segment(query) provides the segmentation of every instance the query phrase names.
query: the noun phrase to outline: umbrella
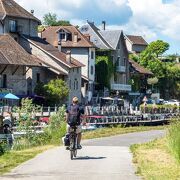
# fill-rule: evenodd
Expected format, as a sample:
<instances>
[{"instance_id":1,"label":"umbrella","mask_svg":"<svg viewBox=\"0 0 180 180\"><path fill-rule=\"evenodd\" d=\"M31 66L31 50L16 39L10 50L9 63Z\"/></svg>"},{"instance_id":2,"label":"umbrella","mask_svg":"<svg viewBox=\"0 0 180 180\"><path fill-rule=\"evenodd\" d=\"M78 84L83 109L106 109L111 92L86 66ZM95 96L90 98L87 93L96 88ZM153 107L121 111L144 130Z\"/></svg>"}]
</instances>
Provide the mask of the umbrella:
<instances>
[{"instance_id":1,"label":"umbrella","mask_svg":"<svg viewBox=\"0 0 180 180\"><path fill-rule=\"evenodd\" d=\"M19 100L19 98L13 94L11 93L1 93L0 95L0 99L13 99L11 100L15 99L13 100Z\"/></svg>"}]
</instances>

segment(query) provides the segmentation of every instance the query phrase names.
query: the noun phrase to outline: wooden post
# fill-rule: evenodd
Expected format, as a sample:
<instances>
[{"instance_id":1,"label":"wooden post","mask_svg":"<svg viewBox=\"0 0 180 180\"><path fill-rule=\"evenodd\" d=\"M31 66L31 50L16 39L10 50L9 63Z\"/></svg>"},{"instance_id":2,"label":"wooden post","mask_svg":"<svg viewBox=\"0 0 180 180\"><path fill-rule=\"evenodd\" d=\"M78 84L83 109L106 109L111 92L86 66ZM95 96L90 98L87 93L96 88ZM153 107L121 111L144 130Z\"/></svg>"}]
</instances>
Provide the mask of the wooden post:
<instances>
[{"instance_id":1,"label":"wooden post","mask_svg":"<svg viewBox=\"0 0 180 180\"><path fill-rule=\"evenodd\" d=\"M57 115L57 106L55 104L55 112Z\"/></svg>"},{"instance_id":2,"label":"wooden post","mask_svg":"<svg viewBox=\"0 0 180 180\"><path fill-rule=\"evenodd\" d=\"M43 116L43 104L41 107L41 116Z\"/></svg>"},{"instance_id":3,"label":"wooden post","mask_svg":"<svg viewBox=\"0 0 180 180\"><path fill-rule=\"evenodd\" d=\"M50 107L48 105L48 113L50 117L50 112L51 114L50 110Z\"/></svg>"}]
</instances>

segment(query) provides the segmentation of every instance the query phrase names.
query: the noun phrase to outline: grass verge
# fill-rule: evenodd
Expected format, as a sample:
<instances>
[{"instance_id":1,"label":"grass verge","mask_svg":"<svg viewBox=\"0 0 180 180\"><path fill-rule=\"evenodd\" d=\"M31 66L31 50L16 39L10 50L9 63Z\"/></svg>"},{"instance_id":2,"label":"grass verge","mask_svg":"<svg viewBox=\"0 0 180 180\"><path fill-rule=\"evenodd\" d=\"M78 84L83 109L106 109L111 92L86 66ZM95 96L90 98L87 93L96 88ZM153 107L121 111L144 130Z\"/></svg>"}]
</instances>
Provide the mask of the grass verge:
<instances>
[{"instance_id":1,"label":"grass verge","mask_svg":"<svg viewBox=\"0 0 180 180\"><path fill-rule=\"evenodd\" d=\"M4 174L4 173L8 172L15 167L24 162L35 157L38 154L46 150L54 147L58 145L55 143L56 145L47 145L36 147L14 151L10 151L1 156L0 157L0 174ZM128 133L135 132L145 131L152 130L158 130L167 128L167 126L146 126L130 127L126 127L119 126L115 127L110 127L106 128L98 129L94 131L85 132L83 135L83 139L91 139L95 138L106 137L115 135ZM58 139L59 142L59 137L57 137Z\"/></svg>"},{"instance_id":2,"label":"grass verge","mask_svg":"<svg viewBox=\"0 0 180 180\"><path fill-rule=\"evenodd\" d=\"M23 150L17 151L12 151L14 150L5 153L4 155L0 156L0 173L1 175L7 172L8 172L15 167L28 160L33 158L38 154L48 149L55 147L56 146L50 145L44 145L46 146L35 147Z\"/></svg>"},{"instance_id":3,"label":"grass verge","mask_svg":"<svg viewBox=\"0 0 180 180\"><path fill-rule=\"evenodd\" d=\"M151 142L150 142L143 144L139 144L133 145L131 146L131 150L133 153L133 161L137 166L137 174L143 176L143 179L148 180L176 180L180 179L180 165L175 158L174 158L169 150L167 141L166 137L161 139L157 139Z\"/></svg>"},{"instance_id":4,"label":"grass verge","mask_svg":"<svg viewBox=\"0 0 180 180\"><path fill-rule=\"evenodd\" d=\"M102 128L92 131L88 131L83 134L83 139L90 139L103 137L114 136L114 135L130 133L137 132L153 130L161 130L166 129L170 126L166 125L156 126L141 126L127 127L123 127L119 125L115 127L115 126L110 127Z\"/></svg>"}]
</instances>

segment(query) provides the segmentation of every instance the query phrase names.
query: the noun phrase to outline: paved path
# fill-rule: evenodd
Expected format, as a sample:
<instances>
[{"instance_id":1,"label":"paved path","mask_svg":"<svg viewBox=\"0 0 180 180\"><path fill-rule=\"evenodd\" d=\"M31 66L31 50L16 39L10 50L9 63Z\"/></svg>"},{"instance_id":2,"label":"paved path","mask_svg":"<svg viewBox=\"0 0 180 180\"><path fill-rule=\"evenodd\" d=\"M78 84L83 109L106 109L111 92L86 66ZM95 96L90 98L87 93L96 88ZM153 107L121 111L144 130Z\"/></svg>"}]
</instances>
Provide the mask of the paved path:
<instances>
[{"instance_id":1,"label":"paved path","mask_svg":"<svg viewBox=\"0 0 180 180\"><path fill-rule=\"evenodd\" d=\"M85 140L83 143L83 149L78 152L78 156L76 160L70 160L69 151L64 150L64 147L60 147L49 150L39 155L33 159L26 162L16 168L10 173L0 178L2 180L22 179L23 180L87 180L101 180L99 179L108 180L137 180L141 178L135 175L135 171L134 167L132 163L132 156L129 151L129 147L131 144L144 142L149 141L155 138L163 136L166 132L158 130L159 131L151 131L147 132L133 133L111 137L105 138L101 138L93 140Z\"/></svg>"}]
</instances>

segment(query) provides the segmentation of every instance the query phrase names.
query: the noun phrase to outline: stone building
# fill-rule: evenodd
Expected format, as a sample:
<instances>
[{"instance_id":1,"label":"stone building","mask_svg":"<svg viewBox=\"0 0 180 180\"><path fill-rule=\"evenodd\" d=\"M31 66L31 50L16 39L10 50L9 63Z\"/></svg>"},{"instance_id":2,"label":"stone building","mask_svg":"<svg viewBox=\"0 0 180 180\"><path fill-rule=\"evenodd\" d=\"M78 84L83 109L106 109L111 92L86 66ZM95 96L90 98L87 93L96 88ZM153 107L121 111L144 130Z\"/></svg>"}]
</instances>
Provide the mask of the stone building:
<instances>
[{"instance_id":1,"label":"stone building","mask_svg":"<svg viewBox=\"0 0 180 180\"><path fill-rule=\"evenodd\" d=\"M30 83L32 79L31 75L29 74L30 70L34 67L39 67L40 65L37 58L29 54L9 35L0 35L0 85L1 91L8 89L17 95L26 95L30 93L29 90Z\"/></svg>"},{"instance_id":2,"label":"stone building","mask_svg":"<svg viewBox=\"0 0 180 180\"><path fill-rule=\"evenodd\" d=\"M6 87L11 89L17 95L26 96L34 94L34 89L36 85L39 81L46 83L51 79L60 78L66 81L68 86L70 88L69 103L72 96L77 95L81 101L81 68L83 64L72 58L70 52L67 53L59 52L57 48L54 47L47 42L40 38L38 38L37 27L40 23L40 20L33 15L33 11L30 13L27 11L13 0L0 0L0 35L1 33L0 42L0 61L1 65L0 67L1 87Z\"/></svg>"},{"instance_id":3,"label":"stone building","mask_svg":"<svg viewBox=\"0 0 180 180\"><path fill-rule=\"evenodd\" d=\"M88 22L80 28L81 33L85 35L89 35L90 36L90 40L94 43L99 50L97 50L96 55L99 56L106 54L109 54L110 51L111 60L115 66L115 71L112 75L110 79L110 88L112 92L120 94L127 94L130 90L131 92L131 85L128 84L129 78L129 66L128 55L128 51L126 47L123 31L119 30L106 30L105 22L103 22L103 29L101 30L95 26L93 22L86 21Z\"/></svg>"},{"instance_id":4,"label":"stone building","mask_svg":"<svg viewBox=\"0 0 180 180\"><path fill-rule=\"evenodd\" d=\"M41 37L57 48L58 48L60 52L64 52L65 53L70 50L71 52L72 57L76 59L85 65L82 69L82 84L81 91L82 89L82 94L86 101L91 101L91 99L93 95L95 76L95 45L85 36L75 27L73 26L49 26L51 27L47 27L41 32Z\"/></svg>"},{"instance_id":5,"label":"stone building","mask_svg":"<svg viewBox=\"0 0 180 180\"><path fill-rule=\"evenodd\" d=\"M127 48L130 54L134 53L137 54L138 54L144 50L145 50L148 45L148 44L144 39L142 36L129 35L125 35L126 43Z\"/></svg>"}]
</instances>

